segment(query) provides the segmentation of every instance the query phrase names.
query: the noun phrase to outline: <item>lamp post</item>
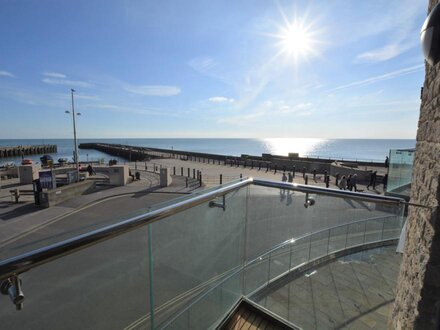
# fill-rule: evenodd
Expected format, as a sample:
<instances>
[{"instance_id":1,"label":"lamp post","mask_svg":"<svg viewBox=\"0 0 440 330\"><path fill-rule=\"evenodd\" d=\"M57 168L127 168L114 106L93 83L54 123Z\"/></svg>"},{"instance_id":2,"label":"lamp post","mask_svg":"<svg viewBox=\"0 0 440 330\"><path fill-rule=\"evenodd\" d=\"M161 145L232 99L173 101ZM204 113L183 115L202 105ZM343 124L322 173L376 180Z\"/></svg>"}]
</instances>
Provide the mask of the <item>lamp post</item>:
<instances>
[{"instance_id":1,"label":"lamp post","mask_svg":"<svg viewBox=\"0 0 440 330\"><path fill-rule=\"evenodd\" d=\"M74 104L74 100L73 93L76 91L73 89L71 89L72 110L73 127L74 135L74 160L77 173L77 183L79 180L79 173L78 154L77 142L76 133L76 122L75 115L80 115L82 114L78 113L75 114ZM66 110L65 113L70 114L70 111Z\"/></svg>"}]
</instances>

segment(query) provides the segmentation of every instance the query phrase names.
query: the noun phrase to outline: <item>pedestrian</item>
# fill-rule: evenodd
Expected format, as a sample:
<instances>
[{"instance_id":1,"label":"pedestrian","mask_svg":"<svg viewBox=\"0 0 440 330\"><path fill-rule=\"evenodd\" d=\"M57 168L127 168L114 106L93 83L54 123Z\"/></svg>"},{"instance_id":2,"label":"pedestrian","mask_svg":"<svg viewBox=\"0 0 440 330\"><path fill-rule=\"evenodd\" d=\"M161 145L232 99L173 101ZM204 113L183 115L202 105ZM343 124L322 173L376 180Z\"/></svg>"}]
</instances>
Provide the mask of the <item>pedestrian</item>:
<instances>
[{"instance_id":1,"label":"pedestrian","mask_svg":"<svg viewBox=\"0 0 440 330\"><path fill-rule=\"evenodd\" d=\"M383 184L383 191L385 192L387 188L388 174L385 174L382 180Z\"/></svg>"},{"instance_id":2,"label":"pedestrian","mask_svg":"<svg viewBox=\"0 0 440 330\"><path fill-rule=\"evenodd\" d=\"M341 181L340 179L339 184L338 186L340 190L346 190L347 181L345 176L342 176Z\"/></svg>"},{"instance_id":3,"label":"pedestrian","mask_svg":"<svg viewBox=\"0 0 440 330\"><path fill-rule=\"evenodd\" d=\"M389 160L388 156L387 156L384 163L386 169L387 168L389 167Z\"/></svg>"},{"instance_id":4,"label":"pedestrian","mask_svg":"<svg viewBox=\"0 0 440 330\"><path fill-rule=\"evenodd\" d=\"M315 168L313 171L313 179L316 183L316 176L317 172Z\"/></svg>"},{"instance_id":5,"label":"pedestrian","mask_svg":"<svg viewBox=\"0 0 440 330\"><path fill-rule=\"evenodd\" d=\"M287 181L287 177L284 171L282 177L282 182L286 182Z\"/></svg>"},{"instance_id":6,"label":"pedestrian","mask_svg":"<svg viewBox=\"0 0 440 330\"><path fill-rule=\"evenodd\" d=\"M350 174L347 178L347 189L351 191L352 191L353 188L351 180L352 180L352 175Z\"/></svg>"},{"instance_id":7,"label":"pedestrian","mask_svg":"<svg viewBox=\"0 0 440 330\"><path fill-rule=\"evenodd\" d=\"M367 190L369 190L369 187L372 186L373 186L373 189L375 189L376 182L377 178L377 171L375 171L371 173L369 184L367 186Z\"/></svg>"},{"instance_id":8,"label":"pedestrian","mask_svg":"<svg viewBox=\"0 0 440 330\"><path fill-rule=\"evenodd\" d=\"M330 182L330 176L326 174L324 179L326 186L326 188L329 188Z\"/></svg>"},{"instance_id":9,"label":"pedestrian","mask_svg":"<svg viewBox=\"0 0 440 330\"><path fill-rule=\"evenodd\" d=\"M288 174L288 182L291 183L293 182L293 176L290 171Z\"/></svg>"},{"instance_id":10,"label":"pedestrian","mask_svg":"<svg viewBox=\"0 0 440 330\"><path fill-rule=\"evenodd\" d=\"M335 180L335 185L338 186L340 177L340 174L338 173L336 173Z\"/></svg>"},{"instance_id":11,"label":"pedestrian","mask_svg":"<svg viewBox=\"0 0 440 330\"><path fill-rule=\"evenodd\" d=\"M87 168L87 171L90 177L91 176L94 174L96 174L94 170L91 165L90 163Z\"/></svg>"},{"instance_id":12,"label":"pedestrian","mask_svg":"<svg viewBox=\"0 0 440 330\"><path fill-rule=\"evenodd\" d=\"M357 192L357 174L354 174L351 179L351 185L355 192Z\"/></svg>"}]
</instances>

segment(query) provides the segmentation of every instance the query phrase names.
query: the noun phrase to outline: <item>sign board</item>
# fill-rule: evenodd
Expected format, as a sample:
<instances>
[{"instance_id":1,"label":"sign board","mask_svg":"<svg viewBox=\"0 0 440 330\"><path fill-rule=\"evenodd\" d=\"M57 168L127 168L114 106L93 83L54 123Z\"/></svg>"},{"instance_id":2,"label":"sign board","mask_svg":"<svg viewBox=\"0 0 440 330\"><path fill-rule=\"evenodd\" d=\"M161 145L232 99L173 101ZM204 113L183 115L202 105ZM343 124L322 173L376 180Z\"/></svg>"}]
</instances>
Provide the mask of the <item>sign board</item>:
<instances>
[{"instance_id":1,"label":"sign board","mask_svg":"<svg viewBox=\"0 0 440 330\"><path fill-rule=\"evenodd\" d=\"M52 189L56 188L56 182L55 173L54 175L53 171L40 171L39 174L39 178L41 186L41 188L46 189Z\"/></svg>"}]
</instances>

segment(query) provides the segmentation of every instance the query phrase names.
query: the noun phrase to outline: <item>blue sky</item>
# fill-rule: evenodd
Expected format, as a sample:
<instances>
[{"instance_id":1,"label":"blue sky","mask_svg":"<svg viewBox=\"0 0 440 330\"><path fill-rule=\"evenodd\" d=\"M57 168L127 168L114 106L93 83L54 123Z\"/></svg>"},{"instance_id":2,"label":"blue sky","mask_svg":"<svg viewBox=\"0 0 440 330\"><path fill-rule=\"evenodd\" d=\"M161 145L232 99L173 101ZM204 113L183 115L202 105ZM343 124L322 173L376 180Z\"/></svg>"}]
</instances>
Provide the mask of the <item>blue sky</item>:
<instances>
[{"instance_id":1,"label":"blue sky","mask_svg":"<svg viewBox=\"0 0 440 330\"><path fill-rule=\"evenodd\" d=\"M0 0L0 117L0 138L70 138L72 134L71 118L63 112L70 109L70 88L75 88L75 107L82 114L77 121L78 137L257 137L380 138L415 138L420 104L420 88L423 84L424 64L419 43L419 32L427 13L427 0L311 1L224 0L198 1L32 1ZM300 26L301 36L306 42L292 51L292 44L284 33L293 26Z\"/></svg>"}]
</instances>

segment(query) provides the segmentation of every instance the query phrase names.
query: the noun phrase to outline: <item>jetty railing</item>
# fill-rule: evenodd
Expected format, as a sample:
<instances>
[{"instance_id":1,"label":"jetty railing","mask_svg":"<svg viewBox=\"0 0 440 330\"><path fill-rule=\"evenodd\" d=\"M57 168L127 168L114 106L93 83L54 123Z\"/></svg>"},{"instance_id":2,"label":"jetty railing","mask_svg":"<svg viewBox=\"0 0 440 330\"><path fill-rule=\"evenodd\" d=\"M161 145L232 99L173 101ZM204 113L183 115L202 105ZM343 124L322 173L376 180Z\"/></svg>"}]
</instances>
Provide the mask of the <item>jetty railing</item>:
<instances>
[{"instance_id":1,"label":"jetty railing","mask_svg":"<svg viewBox=\"0 0 440 330\"><path fill-rule=\"evenodd\" d=\"M219 323L242 296L252 296L281 277L322 258L327 258L349 251L395 243L401 231L404 204L401 199L308 186L249 178L193 194L159 205L140 215L0 262L0 277L17 307L22 309L19 313L3 299L0 317L5 328L104 328L108 329L167 328L183 329L212 327ZM21 286L26 297L23 307Z\"/></svg>"}]
</instances>

